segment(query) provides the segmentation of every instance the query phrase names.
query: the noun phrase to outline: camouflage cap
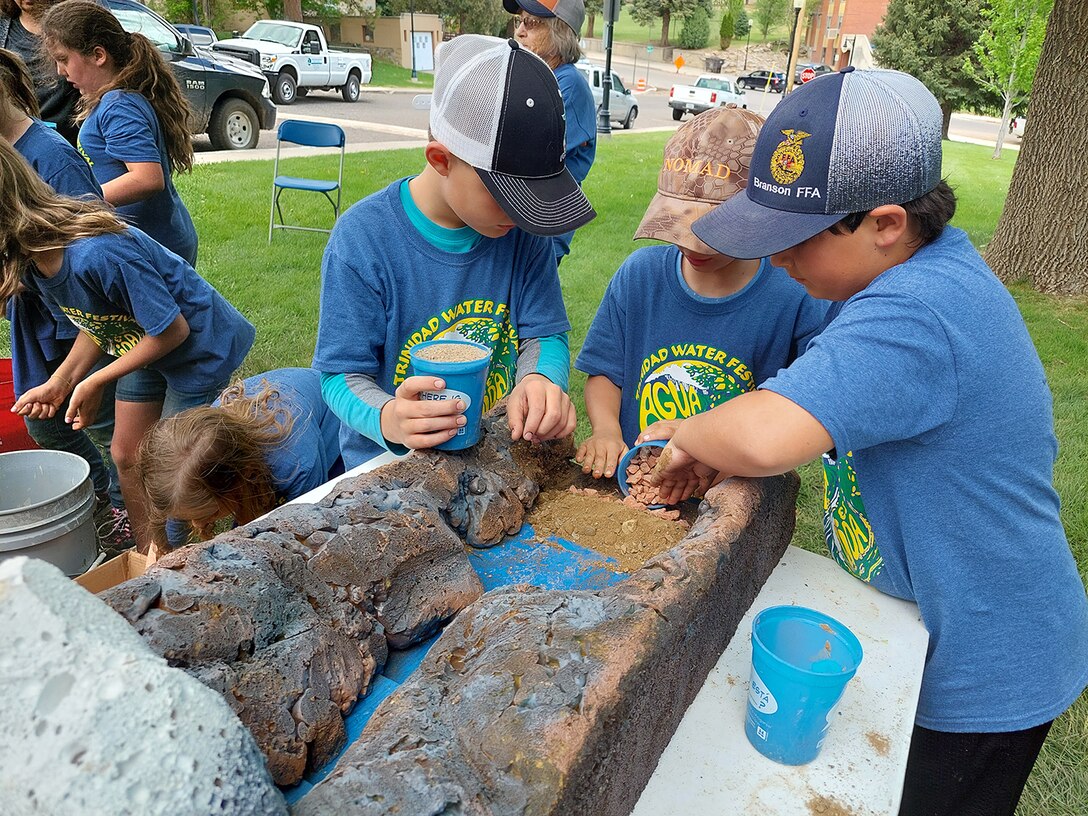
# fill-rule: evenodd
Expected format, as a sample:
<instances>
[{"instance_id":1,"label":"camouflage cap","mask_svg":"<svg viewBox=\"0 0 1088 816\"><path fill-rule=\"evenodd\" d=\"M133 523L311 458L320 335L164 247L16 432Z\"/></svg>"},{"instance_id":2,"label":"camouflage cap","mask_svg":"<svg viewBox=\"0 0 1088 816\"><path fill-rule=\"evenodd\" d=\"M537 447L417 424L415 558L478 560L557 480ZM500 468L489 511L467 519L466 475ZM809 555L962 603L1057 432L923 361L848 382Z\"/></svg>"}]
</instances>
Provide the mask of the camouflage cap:
<instances>
[{"instance_id":1,"label":"camouflage cap","mask_svg":"<svg viewBox=\"0 0 1088 816\"><path fill-rule=\"evenodd\" d=\"M693 222L713 210L721 203L746 188L752 154L764 118L730 104L701 113L683 125L666 144L656 193L634 235L634 239L649 238L661 240L702 254L717 253L691 232Z\"/></svg>"}]
</instances>

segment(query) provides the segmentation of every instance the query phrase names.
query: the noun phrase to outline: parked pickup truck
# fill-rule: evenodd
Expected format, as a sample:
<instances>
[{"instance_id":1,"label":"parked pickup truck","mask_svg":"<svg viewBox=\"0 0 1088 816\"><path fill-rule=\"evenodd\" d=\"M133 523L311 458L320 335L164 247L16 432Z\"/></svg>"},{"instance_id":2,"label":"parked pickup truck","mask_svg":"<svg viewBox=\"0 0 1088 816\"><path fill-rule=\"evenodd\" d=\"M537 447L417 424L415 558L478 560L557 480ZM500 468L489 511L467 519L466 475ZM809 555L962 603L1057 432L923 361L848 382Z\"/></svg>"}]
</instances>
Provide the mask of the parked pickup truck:
<instances>
[{"instance_id":1,"label":"parked pickup truck","mask_svg":"<svg viewBox=\"0 0 1088 816\"><path fill-rule=\"evenodd\" d=\"M174 73L193 110L191 129L194 133L207 133L215 150L256 148L261 131L275 128L277 110L270 98L269 84L259 69L250 64L227 56L215 54L203 47L197 47L157 14L136 0L106 0L107 5L126 31L144 34L160 52Z\"/></svg>"},{"instance_id":2,"label":"parked pickup truck","mask_svg":"<svg viewBox=\"0 0 1088 816\"><path fill-rule=\"evenodd\" d=\"M212 46L213 50L246 59L257 64L268 78L274 101L280 105L288 105L310 90L327 90L338 88L346 102L358 102L362 84L370 83L372 76L371 55L329 50L322 29L314 25L278 20L262 20L256 22L240 37L221 40Z\"/></svg>"},{"instance_id":3,"label":"parked pickup truck","mask_svg":"<svg viewBox=\"0 0 1088 816\"><path fill-rule=\"evenodd\" d=\"M685 112L696 114L731 103L743 108L747 107L744 92L736 87L732 81L717 75L708 74L699 76L694 85L674 85L670 90L668 105L672 110L673 120L680 121Z\"/></svg>"}]
</instances>

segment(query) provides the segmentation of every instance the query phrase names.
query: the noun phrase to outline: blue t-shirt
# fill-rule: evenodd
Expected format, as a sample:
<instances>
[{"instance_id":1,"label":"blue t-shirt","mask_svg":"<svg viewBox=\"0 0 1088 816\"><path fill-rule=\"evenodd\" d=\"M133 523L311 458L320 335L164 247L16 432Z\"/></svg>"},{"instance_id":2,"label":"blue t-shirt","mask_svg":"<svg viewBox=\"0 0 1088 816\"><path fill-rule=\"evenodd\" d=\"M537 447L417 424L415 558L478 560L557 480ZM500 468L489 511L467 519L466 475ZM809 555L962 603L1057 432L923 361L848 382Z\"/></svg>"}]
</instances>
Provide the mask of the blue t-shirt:
<instances>
[{"instance_id":1,"label":"blue t-shirt","mask_svg":"<svg viewBox=\"0 0 1088 816\"><path fill-rule=\"evenodd\" d=\"M9 331L13 370L13 385L17 396L47 381L52 368L68 354L79 331L62 315L53 313L35 289L32 282L28 282L28 289L9 299L6 308L6 316L10 322ZM55 130L35 120L13 146L45 182L59 194L73 197L90 196L101 198L101 189L85 159Z\"/></svg>"},{"instance_id":2,"label":"blue t-shirt","mask_svg":"<svg viewBox=\"0 0 1088 816\"><path fill-rule=\"evenodd\" d=\"M183 344L147 366L161 373L171 388L189 393L210 390L229 378L245 357L255 338L255 328L184 260L170 252L136 228L130 228L120 234L109 234L76 240L66 246L60 271L53 278L35 277L35 283L75 325L91 337L105 353L118 358L131 349L146 334L157 336L167 329L179 314L183 315L191 332Z\"/></svg>"},{"instance_id":3,"label":"blue t-shirt","mask_svg":"<svg viewBox=\"0 0 1088 816\"><path fill-rule=\"evenodd\" d=\"M812 298L782 270L763 260L756 275L741 291L723 298L703 298L691 290L680 273L681 252L673 245L642 246L631 254L612 278L576 361L576 368L590 375L603 375L621 389L620 422L625 443L631 446L640 432L656 421L685 418L709 409L741 393L749 391L797 357L820 326L829 303Z\"/></svg>"},{"instance_id":4,"label":"blue t-shirt","mask_svg":"<svg viewBox=\"0 0 1088 816\"><path fill-rule=\"evenodd\" d=\"M563 101L566 136L566 152L565 165L580 185L586 178L595 158L597 136L596 105L587 78L571 64L562 64L554 71Z\"/></svg>"},{"instance_id":5,"label":"blue t-shirt","mask_svg":"<svg viewBox=\"0 0 1088 816\"><path fill-rule=\"evenodd\" d=\"M469 252L448 253L432 245L412 226L399 199L402 179L356 203L337 221L323 256L321 306L313 367L328 374L353 373L369 375L390 395L409 374L409 349L417 343L438 338L465 339L490 345L493 349L483 408L485 412L514 387L518 340L555 335L569 330L550 240L515 229L499 239L484 238ZM348 469L382 452L384 448L345 425L340 441Z\"/></svg>"},{"instance_id":6,"label":"blue t-shirt","mask_svg":"<svg viewBox=\"0 0 1088 816\"><path fill-rule=\"evenodd\" d=\"M565 165L579 184L583 182L590 170L595 158L597 136L596 105L587 78L571 64L562 64L554 71L563 101L566 137L566 150ZM571 231L552 237L553 246L558 263L568 253L575 231Z\"/></svg>"},{"instance_id":7,"label":"blue t-shirt","mask_svg":"<svg viewBox=\"0 0 1088 816\"><path fill-rule=\"evenodd\" d=\"M795 402L819 420L834 440L834 458L825 457L825 529L832 555L848 571L886 593L916 601L930 638L916 721L925 728L950 732L999 732L1028 729L1053 719L1067 708L1088 684L1088 602L1059 517L1059 499L1051 483L1057 450L1050 394L1042 366L1013 298L985 264L962 231L948 227L937 241L918 250L910 260L885 272L841 307L799 360L762 386Z\"/></svg>"},{"instance_id":8,"label":"blue t-shirt","mask_svg":"<svg viewBox=\"0 0 1088 816\"><path fill-rule=\"evenodd\" d=\"M117 207L117 212L130 223L138 227L168 249L195 266L197 254L197 236L193 222L172 181L172 170L162 129L152 106L142 95L131 91L113 90L106 93L81 126L78 146L90 164L97 179L103 185L128 172L126 163L155 162L161 164L164 180L164 189L141 201Z\"/></svg>"},{"instance_id":9,"label":"blue t-shirt","mask_svg":"<svg viewBox=\"0 0 1088 816\"><path fill-rule=\"evenodd\" d=\"M290 501L319 486L344 472L339 443L340 421L327 406L321 395L320 372L307 368L284 368L263 373L246 379L243 383L247 397L256 395L268 384L279 392L276 410L285 414L281 419L293 418L292 431L279 447L267 450L266 459L276 485L277 497L281 503ZM221 405L217 399L212 406Z\"/></svg>"}]
</instances>

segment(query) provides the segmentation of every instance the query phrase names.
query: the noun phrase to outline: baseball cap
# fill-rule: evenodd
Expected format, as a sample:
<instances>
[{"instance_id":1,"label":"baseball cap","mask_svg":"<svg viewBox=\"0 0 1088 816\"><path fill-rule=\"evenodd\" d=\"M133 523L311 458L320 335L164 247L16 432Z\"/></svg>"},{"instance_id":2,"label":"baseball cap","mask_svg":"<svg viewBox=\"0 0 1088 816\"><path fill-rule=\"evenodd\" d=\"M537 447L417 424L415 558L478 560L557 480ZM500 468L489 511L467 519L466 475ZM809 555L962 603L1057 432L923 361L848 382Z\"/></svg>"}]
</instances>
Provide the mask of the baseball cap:
<instances>
[{"instance_id":1,"label":"baseball cap","mask_svg":"<svg viewBox=\"0 0 1088 816\"><path fill-rule=\"evenodd\" d=\"M837 73L822 75L794 90L771 111L755 145L746 192L734 197L692 225L695 233L717 251L738 259L762 258L795 246L841 220L847 214L867 211L885 204L904 204L934 189L941 180L941 110L932 93L917 78L901 72L886 70L856 70L850 66Z\"/></svg>"},{"instance_id":2,"label":"baseball cap","mask_svg":"<svg viewBox=\"0 0 1088 816\"><path fill-rule=\"evenodd\" d=\"M761 116L732 104L704 112L679 128L666 144L656 192L633 238L651 238L661 240L701 254L715 254L714 250L692 233L693 222L711 211L728 198L744 191L747 183L752 152L764 120Z\"/></svg>"},{"instance_id":3,"label":"baseball cap","mask_svg":"<svg viewBox=\"0 0 1088 816\"><path fill-rule=\"evenodd\" d=\"M581 31L585 18L585 7L584 0L503 0L504 9L511 14L517 14L520 8L532 15L540 17L557 17L571 27L577 36L581 36Z\"/></svg>"},{"instance_id":4,"label":"baseball cap","mask_svg":"<svg viewBox=\"0 0 1088 816\"><path fill-rule=\"evenodd\" d=\"M486 187L513 222L529 233L548 236L563 234L587 223L597 215L565 164L565 124L562 98L553 72L540 58L514 41L465 33L441 44L436 51L436 69L429 118L431 136L476 170Z\"/></svg>"}]
</instances>

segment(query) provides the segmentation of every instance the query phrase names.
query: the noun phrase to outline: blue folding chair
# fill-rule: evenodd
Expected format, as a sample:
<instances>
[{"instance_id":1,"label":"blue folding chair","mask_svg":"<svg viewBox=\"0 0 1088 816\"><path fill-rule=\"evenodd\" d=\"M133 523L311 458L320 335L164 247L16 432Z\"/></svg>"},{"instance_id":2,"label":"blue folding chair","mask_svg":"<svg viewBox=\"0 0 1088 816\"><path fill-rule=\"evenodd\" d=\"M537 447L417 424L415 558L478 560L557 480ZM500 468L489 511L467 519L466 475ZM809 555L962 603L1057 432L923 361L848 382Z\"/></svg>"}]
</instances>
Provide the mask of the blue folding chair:
<instances>
[{"instance_id":1,"label":"blue folding chair","mask_svg":"<svg viewBox=\"0 0 1088 816\"><path fill-rule=\"evenodd\" d=\"M280 124L277 133L277 149L274 170L272 200L268 243L272 240L273 231L279 229L330 233L331 229L286 224L280 205L280 195L286 189L323 193L334 209L334 224L340 212L343 167L346 139L343 129L332 123L286 120ZM339 148L340 154L339 168L336 180L331 180L279 175L280 147L285 142L302 146L322 148ZM333 192L337 195L334 201Z\"/></svg>"}]
</instances>

